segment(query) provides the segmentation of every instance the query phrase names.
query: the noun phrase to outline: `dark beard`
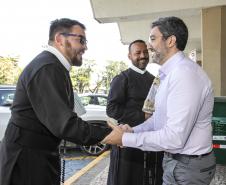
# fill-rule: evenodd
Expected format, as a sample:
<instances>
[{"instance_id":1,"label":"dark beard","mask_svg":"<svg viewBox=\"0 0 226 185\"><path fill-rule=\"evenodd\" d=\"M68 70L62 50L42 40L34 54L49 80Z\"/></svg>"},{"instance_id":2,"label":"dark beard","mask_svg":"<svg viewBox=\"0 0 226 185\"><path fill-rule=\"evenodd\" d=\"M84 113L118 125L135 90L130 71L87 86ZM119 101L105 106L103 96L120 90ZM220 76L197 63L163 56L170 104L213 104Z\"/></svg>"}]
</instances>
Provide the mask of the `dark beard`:
<instances>
[{"instance_id":1,"label":"dark beard","mask_svg":"<svg viewBox=\"0 0 226 185\"><path fill-rule=\"evenodd\" d=\"M69 62L71 62L69 63L73 66L81 66L82 64L82 59L80 60L79 61L76 55L75 55L71 57ZM69 41L67 39L65 44L67 51L66 52L67 55L70 56L70 52L67 52L68 51L73 51L73 49ZM78 53L77 50L76 53Z\"/></svg>"},{"instance_id":2,"label":"dark beard","mask_svg":"<svg viewBox=\"0 0 226 185\"><path fill-rule=\"evenodd\" d=\"M82 60L78 60L76 56L72 58L71 61L71 65L74 66L81 66L82 64Z\"/></svg>"}]
</instances>

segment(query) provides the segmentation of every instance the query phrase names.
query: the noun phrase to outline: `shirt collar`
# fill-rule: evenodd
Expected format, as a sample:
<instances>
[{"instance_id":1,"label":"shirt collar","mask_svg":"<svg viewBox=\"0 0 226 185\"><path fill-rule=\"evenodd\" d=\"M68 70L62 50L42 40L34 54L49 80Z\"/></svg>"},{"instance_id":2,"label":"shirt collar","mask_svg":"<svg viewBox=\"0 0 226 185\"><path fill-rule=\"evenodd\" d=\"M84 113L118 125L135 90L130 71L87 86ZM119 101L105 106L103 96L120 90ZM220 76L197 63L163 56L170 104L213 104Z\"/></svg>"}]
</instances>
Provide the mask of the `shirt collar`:
<instances>
[{"instance_id":1,"label":"shirt collar","mask_svg":"<svg viewBox=\"0 0 226 185\"><path fill-rule=\"evenodd\" d=\"M132 64L130 67L130 68L138 73L143 74L146 72L146 68L145 70L142 70L138 68Z\"/></svg>"},{"instance_id":2,"label":"shirt collar","mask_svg":"<svg viewBox=\"0 0 226 185\"><path fill-rule=\"evenodd\" d=\"M183 52L181 51L179 51L176 53L171 57L163 64L159 70L159 75L161 80L166 76L174 69L178 62L182 60L185 56Z\"/></svg>"},{"instance_id":3,"label":"shirt collar","mask_svg":"<svg viewBox=\"0 0 226 185\"><path fill-rule=\"evenodd\" d=\"M71 66L69 62L63 55L59 50L52 46L48 45L46 49L45 50L50 52L51 53L55 55L65 68L69 71L71 70Z\"/></svg>"}]
</instances>

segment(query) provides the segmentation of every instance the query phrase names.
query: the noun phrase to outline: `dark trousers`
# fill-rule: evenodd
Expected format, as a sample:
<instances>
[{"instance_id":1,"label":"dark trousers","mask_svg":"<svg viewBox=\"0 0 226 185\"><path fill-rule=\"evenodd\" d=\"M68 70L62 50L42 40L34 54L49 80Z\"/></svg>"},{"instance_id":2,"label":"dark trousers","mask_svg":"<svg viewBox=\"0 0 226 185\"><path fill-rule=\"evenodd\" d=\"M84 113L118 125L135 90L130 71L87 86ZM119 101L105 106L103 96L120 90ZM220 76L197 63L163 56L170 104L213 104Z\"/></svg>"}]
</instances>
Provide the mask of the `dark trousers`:
<instances>
[{"instance_id":1,"label":"dark trousers","mask_svg":"<svg viewBox=\"0 0 226 185\"><path fill-rule=\"evenodd\" d=\"M120 148L116 146L112 146L112 148L110 156L110 164L108 176L107 185L162 185L162 173L163 175L162 164L163 152L144 152L140 150L131 148Z\"/></svg>"}]
</instances>

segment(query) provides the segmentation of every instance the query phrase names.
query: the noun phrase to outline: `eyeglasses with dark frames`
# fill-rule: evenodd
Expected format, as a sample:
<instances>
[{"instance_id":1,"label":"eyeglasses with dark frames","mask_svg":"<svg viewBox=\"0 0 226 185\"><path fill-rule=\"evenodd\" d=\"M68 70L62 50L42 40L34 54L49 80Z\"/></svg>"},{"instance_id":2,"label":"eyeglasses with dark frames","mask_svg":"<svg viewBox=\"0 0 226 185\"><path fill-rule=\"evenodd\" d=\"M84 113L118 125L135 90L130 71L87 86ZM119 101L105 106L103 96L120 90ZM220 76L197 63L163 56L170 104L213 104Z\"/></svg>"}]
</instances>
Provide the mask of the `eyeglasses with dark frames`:
<instances>
[{"instance_id":1,"label":"eyeglasses with dark frames","mask_svg":"<svg viewBox=\"0 0 226 185\"><path fill-rule=\"evenodd\" d=\"M84 36L79 34L65 33L64 31L63 33L59 33L62 35L66 37L69 36L75 37L79 37L80 39L80 44L85 45L87 45L87 41L88 42Z\"/></svg>"}]
</instances>

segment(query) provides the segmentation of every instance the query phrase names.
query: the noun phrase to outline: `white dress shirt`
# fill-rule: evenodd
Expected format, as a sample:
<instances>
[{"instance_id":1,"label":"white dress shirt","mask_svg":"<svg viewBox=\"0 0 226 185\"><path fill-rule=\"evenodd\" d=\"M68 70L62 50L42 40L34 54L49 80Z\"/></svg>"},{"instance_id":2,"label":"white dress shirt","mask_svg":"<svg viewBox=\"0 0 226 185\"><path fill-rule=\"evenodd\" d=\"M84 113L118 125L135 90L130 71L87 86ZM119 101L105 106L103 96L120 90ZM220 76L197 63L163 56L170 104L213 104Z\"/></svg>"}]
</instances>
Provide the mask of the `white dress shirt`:
<instances>
[{"instance_id":1,"label":"white dress shirt","mask_svg":"<svg viewBox=\"0 0 226 185\"><path fill-rule=\"evenodd\" d=\"M138 148L147 151L164 151L172 153L178 153L192 155L198 155L207 153L212 150L212 129L211 122L214 99L211 82L202 68L192 61L184 56L183 52L178 52L165 62L159 70L160 80L160 85L157 92L155 102L155 111L152 117L151 117L143 123L133 128L134 133L124 133L122 138L123 146Z\"/></svg>"}]
</instances>

